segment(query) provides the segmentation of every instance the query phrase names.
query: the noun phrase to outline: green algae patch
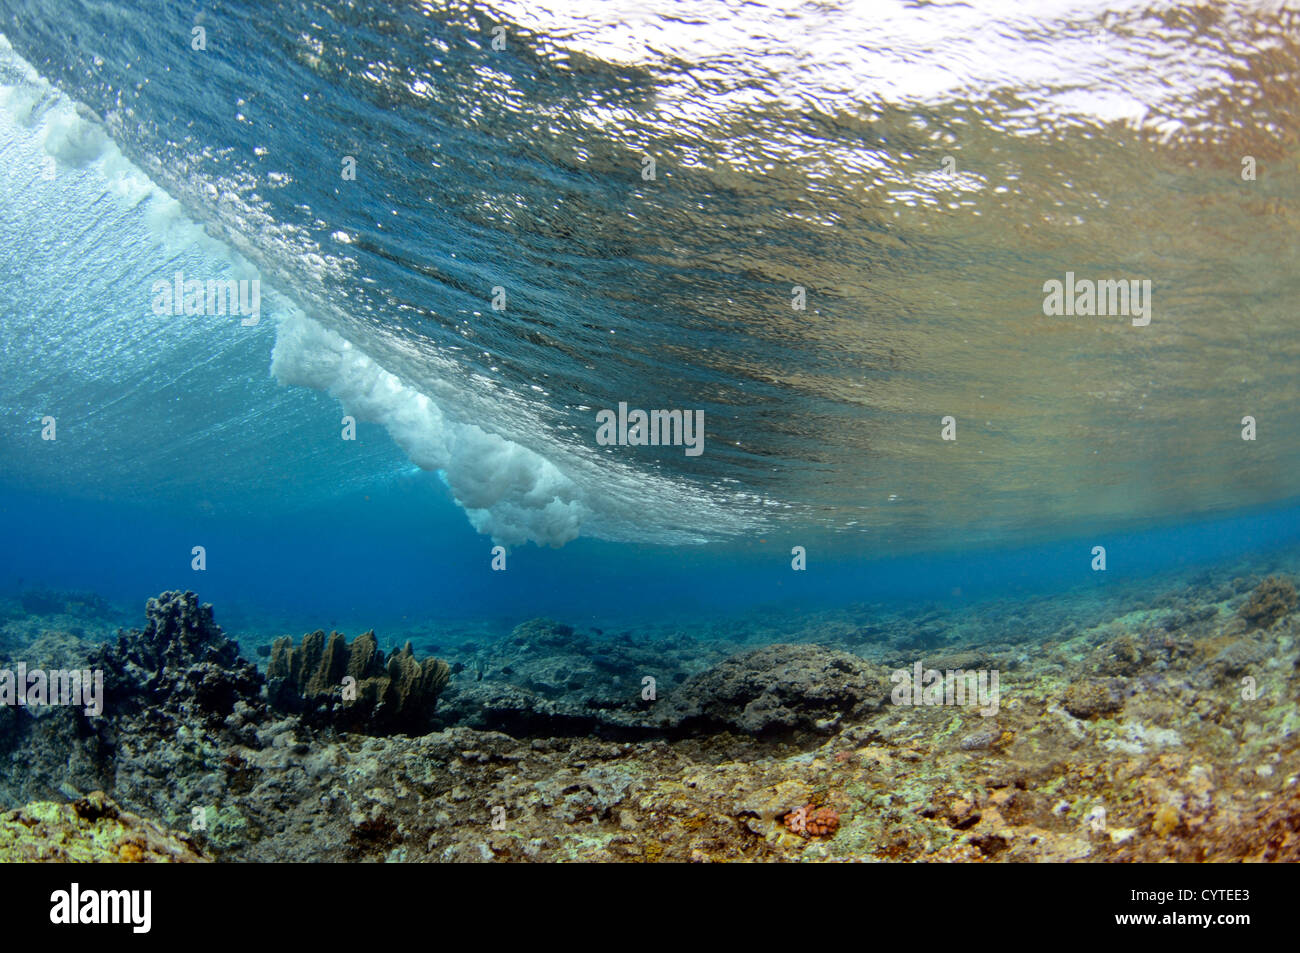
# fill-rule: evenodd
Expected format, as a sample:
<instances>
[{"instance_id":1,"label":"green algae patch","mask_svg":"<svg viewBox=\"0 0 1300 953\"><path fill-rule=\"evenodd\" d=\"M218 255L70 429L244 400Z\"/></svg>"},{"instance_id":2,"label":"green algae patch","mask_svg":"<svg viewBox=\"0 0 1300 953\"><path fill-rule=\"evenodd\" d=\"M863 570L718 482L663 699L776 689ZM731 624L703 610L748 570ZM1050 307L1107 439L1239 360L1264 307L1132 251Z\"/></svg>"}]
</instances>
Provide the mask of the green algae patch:
<instances>
[{"instance_id":1,"label":"green algae patch","mask_svg":"<svg viewBox=\"0 0 1300 953\"><path fill-rule=\"evenodd\" d=\"M69 803L35 802L0 815L0 863L29 862L115 863L151 862L198 862L206 860L190 841L134 814L122 810L101 791Z\"/></svg>"}]
</instances>

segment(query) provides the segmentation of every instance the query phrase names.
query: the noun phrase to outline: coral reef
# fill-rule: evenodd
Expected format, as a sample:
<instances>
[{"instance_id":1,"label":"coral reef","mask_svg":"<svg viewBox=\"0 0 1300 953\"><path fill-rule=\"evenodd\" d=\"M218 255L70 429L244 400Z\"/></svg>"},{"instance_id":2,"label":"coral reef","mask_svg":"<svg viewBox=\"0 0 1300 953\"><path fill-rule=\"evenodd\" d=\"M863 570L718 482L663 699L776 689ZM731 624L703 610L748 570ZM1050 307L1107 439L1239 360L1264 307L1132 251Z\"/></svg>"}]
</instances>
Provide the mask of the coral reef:
<instances>
[{"instance_id":1,"label":"coral reef","mask_svg":"<svg viewBox=\"0 0 1300 953\"><path fill-rule=\"evenodd\" d=\"M657 722L663 726L700 732L724 730L765 735L802 729L828 732L843 719L860 717L880 709L889 696L889 672L849 653L806 644L776 644L738 654L709 670L687 680L673 694Z\"/></svg>"},{"instance_id":2,"label":"coral reef","mask_svg":"<svg viewBox=\"0 0 1300 953\"><path fill-rule=\"evenodd\" d=\"M18 597L19 603L24 611L31 614L52 615L60 614L92 619L103 619L111 617L114 613L113 607L99 594L92 592L64 592L43 588L25 589Z\"/></svg>"},{"instance_id":3,"label":"coral reef","mask_svg":"<svg viewBox=\"0 0 1300 953\"><path fill-rule=\"evenodd\" d=\"M609 738L636 739L662 732L646 715L656 706L655 698L669 694L689 676L726 657L733 644L706 642L674 631L653 639L625 632L605 638L599 633L585 634L550 620L537 618L518 625L505 639L483 646L474 645L456 665L463 669L440 700L438 726L462 725L520 736L581 736L593 734ZM654 693L647 692L647 677L654 681Z\"/></svg>"},{"instance_id":4,"label":"coral reef","mask_svg":"<svg viewBox=\"0 0 1300 953\"><path fill-rule=\"evenodd\" d=\"M104 863L127 862L201 862L207 860L187 837L175 834L150 821L123 810L101 791L67 803L35 802L0 815L0 863L31 862L81 862Z\"/></svg>"},{"instance_id":5,"label":"coral reef","mask_svg":"<svg viewBox=\"0 0 1300 953\"><path fill-rule=\"evenodd\" d=\"M266 689L291 710L277 710L251 690L244 661L223 650L210 614L174 593L151 604L147 631L105 649L142 686L179 693L177 704L113 706L97 726L70 709L27 715L0 737L0 795L9 806L105 789L121 807L174 831L203 820L187 837L204 856L239 861L946 861L1297 861L1300 621L1285 613L1263 628L1238 615L1264 574L1252 566L1132 590L903 613L861 606L788 620L702 623L690 635L673 626L604 635L536 619L496 642L443 644L459 676L447 685L427 733L384 733L338 721L337 688L351 665L376 683L375 706L394 682L374 641L309 636L297 650L286 639L274 653ZM918 663L937 669L990 669L1001 674L1001 703L988 716L971 704L892 704L889 673ZM193 667L228 664L243 687L226 715L201 704ZM28 648L61 660L90 649L79 639L51 634ZM427 665L403 648L396 690L410 692ZM642 692L648 675L660 691Z\"/></svg>"},{"instance_id":6,"label":"coral reef","mask_svg":"<svg viewBox=\"0 0 1300 953\"><path fill-rule=\"evenodd\" d=\"M1120 687L1123 682L1119 679L1106 679L1093 677L1074 682L1067 687L1062 698L1062 707L1070 714L1078 718L1087 719L1118 712L1123 706Z\"/></svg>"},{"instance_id":7,"label":"coral reef","mask_svg":"<svg viewBox=\"0 0 1300 953\"><path fill-rule=\"evenodd\" d=\"M417 662L410 642L386 660L372 631L360 635L349 645L341 633L332 632L327 641L323 630L304 635L300 648L294 649L290 637L281 638L273 644L267 670L268 700L280 710L298 713L310 724L329 724L344 730L380 734L399 731L416 734L429 730L437 701L451 674L447 663L430 657Z\"/></svg>"},{"instance_id":8,"label":"coral reef","mask_svg":"<svg viewBox=\"0 0 1300 953\"><path fill-rule=\"evenodd\" d=\"M105 599L93 593L56 591L45 589L28 589L8 598L0 597L0 654L23 652L35 640L50 633L98 642L113 639L120 626L133 620L136 613L110 605Z\"/></svg>"},{"instance_id":9,"label":"coral reef","mask_svg":"<svg viewBox=\"0 0 1300 953\"><path fill-rule=\"evenodd\" d=\"M1252 626L1266 628L1288 613L1295 607L1297 600L1296 590L1290 582L1281 576L1271 576L1260 583L1239 610L1239 616Z\"/></svg>"},{"instance_id":10,"label":"coral reef","mask_svg":"<svg viewBox=\"0 0 1300 953\"><path fill-rule=\"evenodd\" d=\"M154 711L172 715L193 710L217 720L231 714L237 702L257 703L261 688L261 677L254 666L240 657L237 643L227 638L214 620L211 604L199 604L196 594L168 591L147 602L145 629L121 633L115 644L106 645L91 654L89 667L104 670L105 710L146 706Z\"/></svg>"}]
</instances>

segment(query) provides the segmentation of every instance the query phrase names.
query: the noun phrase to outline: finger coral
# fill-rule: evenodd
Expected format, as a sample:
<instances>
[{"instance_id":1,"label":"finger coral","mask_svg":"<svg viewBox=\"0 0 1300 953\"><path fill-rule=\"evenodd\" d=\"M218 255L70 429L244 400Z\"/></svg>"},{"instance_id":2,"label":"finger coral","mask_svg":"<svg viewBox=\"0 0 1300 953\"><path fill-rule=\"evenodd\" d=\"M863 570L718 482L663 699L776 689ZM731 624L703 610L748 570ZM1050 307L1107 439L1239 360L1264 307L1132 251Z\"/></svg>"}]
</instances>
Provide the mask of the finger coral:
<instances>
[{"instance_id":1,"label":"finger coral","mask_svg":"<svg viewBox=\"0 0 1300 953\"><path fill-rule=\"evenodd\" d=\"M300 713L305 721L332 725L341 729L371 734L421 734L429 729L437 699L450 676L449 665L432 657L417 662L410 642L386 660L372 630L357 637L349 646L343 634L332 632L327 641L324 631L306 634L297 650L288 636L274 642L267 670L268 701L281 710Z\"/></svg>"}]
</instances>

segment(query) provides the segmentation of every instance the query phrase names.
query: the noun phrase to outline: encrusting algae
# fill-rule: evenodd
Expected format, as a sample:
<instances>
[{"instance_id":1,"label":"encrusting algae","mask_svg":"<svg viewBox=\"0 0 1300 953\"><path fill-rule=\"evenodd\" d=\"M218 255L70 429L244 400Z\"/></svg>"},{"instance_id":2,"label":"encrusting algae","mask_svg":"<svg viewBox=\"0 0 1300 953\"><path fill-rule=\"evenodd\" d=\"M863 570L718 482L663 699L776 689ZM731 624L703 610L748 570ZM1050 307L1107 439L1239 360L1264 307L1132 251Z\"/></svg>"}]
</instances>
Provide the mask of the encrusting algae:
<instances>
[{"instance_id":1,"label":"encrusting algae","mask_svg":"<svg viewBox=\"0 0 1300 953\"><path fill-rule=\"evenodd\" d=\"M135 814L122 810L101 791L68 803L36 802L0 815L0 863L47 862L112 863L203 862L207 860L193 842Z\"/></svg>"}]
</instances>

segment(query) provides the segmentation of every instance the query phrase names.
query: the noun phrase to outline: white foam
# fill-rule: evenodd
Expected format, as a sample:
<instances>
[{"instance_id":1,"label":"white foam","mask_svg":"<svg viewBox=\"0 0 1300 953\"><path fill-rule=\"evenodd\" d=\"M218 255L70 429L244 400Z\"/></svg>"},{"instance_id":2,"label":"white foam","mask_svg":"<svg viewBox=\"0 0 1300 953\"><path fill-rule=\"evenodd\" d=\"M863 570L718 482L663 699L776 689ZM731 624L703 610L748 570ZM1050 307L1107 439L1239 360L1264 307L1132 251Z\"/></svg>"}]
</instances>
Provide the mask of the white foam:
<instances>
[{"instance_id":1,"label":"white foam","mask_svg":"<svg viewBox=\"0 0 1300 953\"><path fill-rule=\"evenodd\" d=\"M550 452L543 453L465 420L380 365L352 342L297 310L279 322L271 369L280 382L322 390L340 401L345 413L383 426L412 462L423 469L439 472L476 529L501 545L512 546L529 542L558 547L582 534L615 540L671 544L700 543L753 528L753 498L734 494L728 497L638 469L585 446L564 443L534 421L535 438ZM498 407L502 425L519 429L521 407L503 398ZM467 398L465 406L483 407Z\"/></svg>"},{"instance_id":2,"label":"white foam","mask_svg":"<svg viewBox=\"0 0 1300 953\"><path fill-rule=\"evenodd\" d=\"M50 155L75 168L80 168L103 156L107 143L107 137L101 127L65 110L56 110L47 122L44 140L44 148Z\"/></svg>"},{"instance_id":3,"label":"white foam","mask_svg":"<svg viewBox=\"0 0 1300 953\"><path fill-rule=\"evenodd\" d=\"M196 246L209 256L228 261L237 277L257 278L257 269L237 252L209 235L201 225L190 218L176 199L154 183L146 173L125 157L94 115L68 98L42 77L14 51L6 37L0 33L0 65L21 75L18 84L0 84L0 111L17 125L33 131L52 165L45 172L55 174L89 172L97 176L109 193L131 207L145 203L152 232L169 256Z\"/></svg>"},{"instance_id":4,"label":"white foam","mask_svg":"<svg viewBox=\"0 0 1300 953\"><path fill-rule=\"evenodd\" d=\"M441 470L458 504L465 509L474 527L504 545L518 545L529 541L558 546L577 537L591 511L580 501L578 487L543 456L473 424L455 421L425 395L402 382L341 336L299 313L280 322L271 370L281 382L324 390L341 402L345 412L359 419L381 424L414 463L425 470Z\"/></svg>"}]
</instances>

